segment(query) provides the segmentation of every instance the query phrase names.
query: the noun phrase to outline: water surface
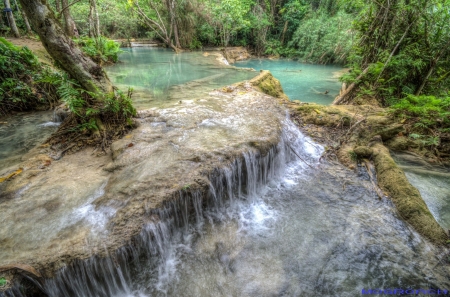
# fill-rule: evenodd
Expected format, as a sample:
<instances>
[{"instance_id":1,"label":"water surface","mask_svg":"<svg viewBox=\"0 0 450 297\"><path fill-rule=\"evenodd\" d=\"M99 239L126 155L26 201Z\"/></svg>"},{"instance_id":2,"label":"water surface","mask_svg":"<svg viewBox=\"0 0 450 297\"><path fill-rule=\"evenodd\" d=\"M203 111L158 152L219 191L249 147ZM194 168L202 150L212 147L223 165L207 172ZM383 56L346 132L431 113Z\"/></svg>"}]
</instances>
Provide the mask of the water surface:
<instances>
[{"instance_id":1,"label":"water surface","mask_svg":"<svg viewBox=\"0 0 450 297\"><path fill-rule=\"evenodd\" d=\"M446 230L450 230L450 169L438 166L433 166L418 158L412 155L398 153L394 155L395 160L404 171L410 183L419 190L422 197L433 215L441 226Z\"/></svg>"},{"instance_id":2,"label":"water surface","mask_svg":"<svg viewBox=\"0 0 450 297\"><path fill-rule=\"evenodd\" d=\"M59 123L52 122L53 118L53 111L42 111L44 112L20 113L0 118L0 176L2 173L2 169L4 169L17 164L21 162L22 156L37 145L41 143L55 131Z\"/></svg>"},{"instance_id":3,"label":"water surface","mask_svg":"<svg viewBox=\"0 0 450 297\"><path fill-rule=\"evenodd\" d=\"M326 105L330 104L339 93L342 84L338 81L339 73L343 70L341 66L307 64L285 59L274 60L264 59L251 59L251 60L236 62L234 65L238 67L248 67L257 70L269 70L280 82L286 95L292 100L299 100L303 102L313 102Z\"/></svg>"},{"instance_id":4,"label":"water surface","mask_svg":"<svg viewBox=\"0 0 450 297\"><path fill-rule=\"evenodd\" d=\"M163 106L186 99L196 99L206 95L213 89L250 79L257 75L255 71L239 70L219 63L213 55L205 56L200 52L184 52L177 54L171 50L158 48L130 48L120 55L120 62L106 69L109 76L114 84L125 90L128 86L135 89L134 103L138 109L143 109L158 106Z\"/></svg>"},{"instance_id":5,"label":"water surface","mask_svg":"<svg viewBox=\"0 0 450 297\"><path fill-rule=\"evenodd\" d=\"M69 275L76 293L68 296L115 296L119 297L174 296L246 296L250 297L271 296L360 296L363 289L450 289L450 271L443 254L398 217L395 209L388 199L380 200L363 168L359 168L358 174L341 166L317 161L324 149L301 134L291 122L287 121L283 128L284 140L279 144L278 155L260 159L252 152L246 153L241 167L225 168L218 171L221 183L213 182L211 193L217 203L205 209L199 199L195 205L195 213L191 213L191 223L178 228L174 222L187 222L187 215L146 225L138 248L132 261L117 272L107 265L94 264L95 269L104 274L121 276L116 279L108 279L106 284L96 282L88 292L80 287L74 274ZM54 296L60 296L65 287L59 280L48 285ZM245 188L235 187L243 171L247 172ZM274 172L265 185L259 182L266 169ZM78 272L80 281L94 269ZM138 256L146 249L150 257ZM288 161L286 166L276 167L282 163ZM303 160L296 158L292 150ZM179 210L185 209L181 202ZM236 189L230 196L230 189Z\"/></svg>"}]
</instances>

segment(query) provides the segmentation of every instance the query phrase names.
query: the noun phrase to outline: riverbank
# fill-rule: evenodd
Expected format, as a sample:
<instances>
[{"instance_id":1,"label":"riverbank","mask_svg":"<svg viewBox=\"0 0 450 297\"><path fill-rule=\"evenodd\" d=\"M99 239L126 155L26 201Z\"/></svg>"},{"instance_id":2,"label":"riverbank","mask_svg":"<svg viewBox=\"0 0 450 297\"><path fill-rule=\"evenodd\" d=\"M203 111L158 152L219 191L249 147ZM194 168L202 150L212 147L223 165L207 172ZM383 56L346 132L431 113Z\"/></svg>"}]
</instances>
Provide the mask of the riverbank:
<instances>
[{"instance_id":1,"label":"riverbank","mask_svg":"<svg viewBox=\"0 0 450 297\"><path fill-rule=\"evenodd\" d=\"M386 109L369 105L343 105L325 106L314 104L301 104L289 103L292 116L300 126L307 131L312 138L326 145L326 151L325 156L337 160L352 170L356 169L359 163L365 164L369 172L372 161L377 175L373 177L374 183L380 187L379 193L380 199L384 196L388 196L396 206L401 217L410 224L421 234L436 244L445 246L449 238L447 233L437 222L426 205L417 189L410 184L403 171L399 168L390 155L389 149L396 151L407 151L412 148L407 145L399 146L399 142L405 141L406 137L402 135L403 125L390 116ZM426 150L420 151L426 154Z\"/></svg>"}]
</instances>

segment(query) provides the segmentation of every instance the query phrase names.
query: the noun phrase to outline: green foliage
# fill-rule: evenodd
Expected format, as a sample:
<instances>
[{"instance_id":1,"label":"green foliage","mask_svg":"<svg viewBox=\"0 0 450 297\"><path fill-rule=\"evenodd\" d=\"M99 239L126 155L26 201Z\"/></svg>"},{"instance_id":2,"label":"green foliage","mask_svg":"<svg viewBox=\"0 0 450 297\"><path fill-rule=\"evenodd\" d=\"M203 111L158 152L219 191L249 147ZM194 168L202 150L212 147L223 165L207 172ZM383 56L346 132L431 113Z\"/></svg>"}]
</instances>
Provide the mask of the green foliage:
<instances>
[{"instance_id":1,"label":"green foliage","mask_svg":"<svg viewBox=\"0 0 450 297\"><path fill-rule=\"evenodd\" d=\"M27 110L32 108L39 104L48 102L48 94L38 85L34 82L46 71L40 64L37 59L29 49L25 47L21 48L15 46L0 36L0 113L6 113L12 110Z\"/></svg>"},{"instance_id":2,"label":"green foliage","mask_svg":"<svg viewBox=\"0 0 450 297\"><path fill-rule=\"evenodd\" d=\"M122 52L120 49L120 44L114 41L102 36L97 38L83 37L74 41L80 46L82 50L96 62L100 64L105 63L116 63L118 60L118 55Z\"/></svg>"},{"instance_id":3,"label":"green foliage","mask_svg":"<svg viewBox=\"0 0 450 297\"><path fill-rule=\"evenodd\" d=\"M123 38L127 39L132 38L146 38L147 29L141 24L136 15L131 12L127 7L126 1L95 0L97 1L97 8L99 15L100 26L101 34L110 38ZM89 1L81 1L71 6L70 9L72 15L77 25L77 28L81 36L89 36L89 26L88 19L90 7ZM54 8L54 1L49 1Z\"/></svg>"},{"instance_id":4,"label":"green foliage","mask_svg":"<svg viewBox=\"0 0 450 297\"><path fill-rule=\"evenodd\" d=\"M393 115L403 119L406 121L409 132L410 132L409 137L413 139L420 139L423 145L431 147L440 147L442 134L450 132L450 96L439 98L432 96L421 96L409 95L390 108Z\"/></svg>"},{"instance_id":5,"label":"green foliage","mask_svg":"<svg viewBox=\"0 0 450 297\"><path fill-rule=\"evenodd\" d=\"M122 119L126 122L130 122L131 117L136 116L136 109L132 106L131 95L132 89L130 89L128 95L124 95L120 90L106 95L101 98L99 94L95 94L87 91L80 87L74 80L70 79L66 73L48 73L38 82L53 85L62 101L66 103L67 107L76 118L79 123L77 127L80 131L89 130L98 130L96 119L101 118L116 119L119 123Z\"/></svg>"},{"instance_id":6,"label":"green foliage","mask_svg":"<svg viewBox=\"0 0 450 297\"><path fill-rule=\"evenodd\" d=\"M1 277L0 280L0 288L4 287L5 285L6 287L7 282L5 278L3 277Z\"/></svg>"},{"instance_id":7,"label":"green foliage","mask_svg":"<svg viewBox=\"0 0 450 297\"><path fill-rule=\"evenodd\" d=\"M446 97L438 98L434 96L427 96L423 95L421 96L409 95L396 104L392 106L391 110L394 115L407 119L415 119L414 128L421 130L431 128L433 129L446 128L450 125L450 96Z\"/></svg>"},{"instance_id":8,"label":"green foliage","mask_svg":"<svg viewBox=\"0 0 450 297\"><path fill-rule=\"evenodd\" d=\"M410 1L404 0L393 2L384 0L377 2L369 2L354 23L354 28L358 33L357 39L350 58L350 65L355 72L360 72L364 69L370 70L361 78L361 82L375 90L373 96L385 105L395 105L404 96L426 94L438 97L446 97L450 80L450 51L447 50L450 45L450 15L448 11L450 0L414 0ZM352 97L357 97L361 90L357 88ZM347 82L353 82L350 77L346 77Z\"/></svg>"},{"instance_id":9,"label":"green foliage","mask_svg":"<svg viewBox=\"0 0 450 297\"><path fill-rule=\"evenodd\" d=\"M289 46L296 49L296 55L300 57L304 61L323 64L336 63L342 64L346 62L348 56L351 48L354 34L351 29L352 15L343 12L339 12L333 16L329 16L325 11L319 11L309 15L298 27L294 34Z\"/></svg>"},{"instance_id":10,"label":"green foliage","mask_svg":"<svg viewBox=\"0 0 450 297\"><path fill-rule=\"evenodd\" d=\"M117 94L108 94L105 99L105 104L102 110L106 113L111 113L115 115L118 115L124 118L129 119L134 116L136 116L136 109L133 107L131 99L131 94L133 90L129 88L128 95L125 94L118 89Z\"/></svg>"}]
</instances>

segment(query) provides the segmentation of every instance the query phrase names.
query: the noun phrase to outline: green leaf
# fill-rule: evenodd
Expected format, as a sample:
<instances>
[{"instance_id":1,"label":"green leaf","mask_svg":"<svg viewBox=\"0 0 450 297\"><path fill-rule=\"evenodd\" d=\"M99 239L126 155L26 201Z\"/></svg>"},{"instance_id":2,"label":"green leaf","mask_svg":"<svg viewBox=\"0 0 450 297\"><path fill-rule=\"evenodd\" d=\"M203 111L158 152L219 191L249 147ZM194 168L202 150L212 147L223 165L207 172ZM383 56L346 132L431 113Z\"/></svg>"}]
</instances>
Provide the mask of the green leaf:
<instances>
[{"instance_id":1,"label":"green leaf","mask_svg":"<svg viewBox=\"0 0 450 297\"><path fill-rule=\"evenodd\" d=\"M3 277L1 278L0 279L0 287L5 287L7 283L7 280Z\"/></svg>"}]
</instances>

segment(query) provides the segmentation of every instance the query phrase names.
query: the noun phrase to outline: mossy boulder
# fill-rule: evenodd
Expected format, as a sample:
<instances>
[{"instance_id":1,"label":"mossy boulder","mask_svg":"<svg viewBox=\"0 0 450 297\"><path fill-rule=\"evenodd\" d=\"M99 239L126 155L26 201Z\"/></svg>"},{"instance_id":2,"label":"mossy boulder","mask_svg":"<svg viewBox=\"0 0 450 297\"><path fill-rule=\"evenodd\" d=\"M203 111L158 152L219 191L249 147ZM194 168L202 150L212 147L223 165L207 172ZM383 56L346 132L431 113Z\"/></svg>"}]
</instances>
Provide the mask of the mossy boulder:
<instances>
[{"instance_id":1,"label":"mossy boulder","mask_svg":"<svg viewBox=\"0 0 450 297\"><path fill-rule=\"evenodd\" d=\"M273 76L270 72L271 71L262 70L259 75L251 80L250 81L251 85L255 86L256 87L262 92L269 95L274 97L283 99L288 100L288 98L285 94L279 81L275 78Z\"/></svg>"}]
</instances>

